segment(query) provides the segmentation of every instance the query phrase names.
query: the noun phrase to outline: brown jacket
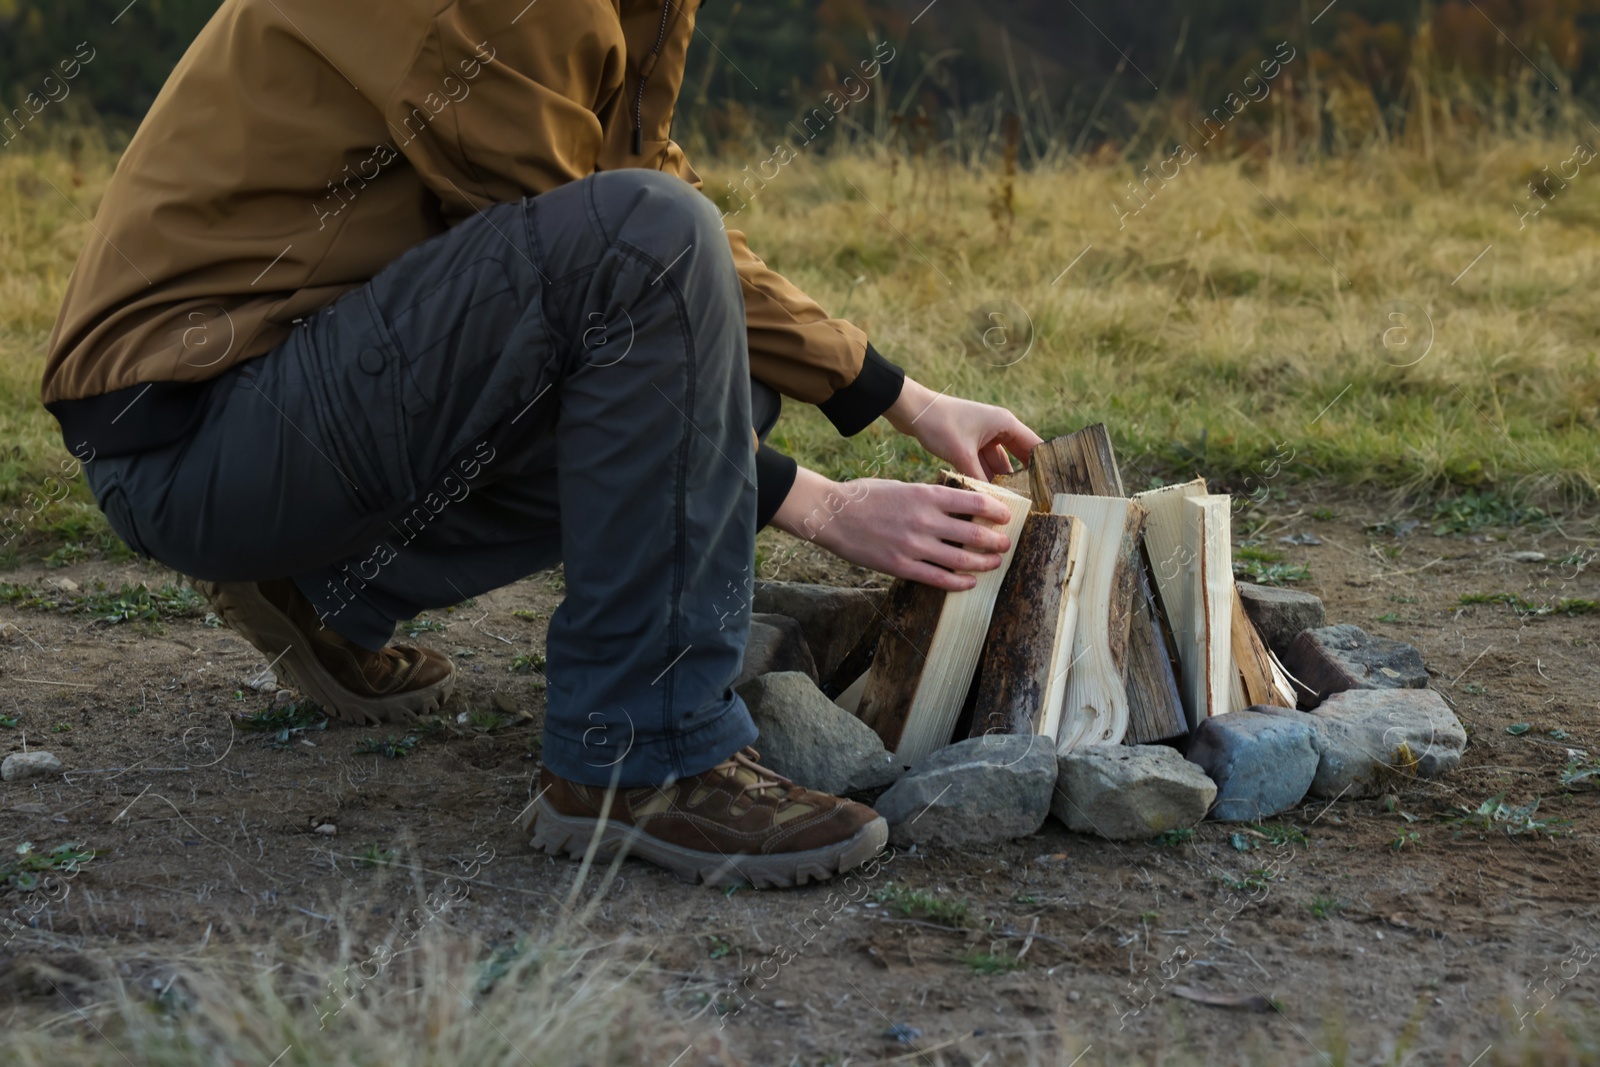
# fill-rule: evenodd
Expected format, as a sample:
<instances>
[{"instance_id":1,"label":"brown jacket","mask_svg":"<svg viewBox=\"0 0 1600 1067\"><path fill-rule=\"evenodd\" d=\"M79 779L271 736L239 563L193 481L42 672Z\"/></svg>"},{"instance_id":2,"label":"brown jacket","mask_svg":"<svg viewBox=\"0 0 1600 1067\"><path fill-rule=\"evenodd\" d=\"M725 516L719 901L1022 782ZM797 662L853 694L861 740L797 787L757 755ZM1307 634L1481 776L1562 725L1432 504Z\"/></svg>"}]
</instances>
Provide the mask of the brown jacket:
<instances>
[{"instance_id":1,"label":"brown jacket","mask_svg":"<svg viewBox=\"0 0 1600 1067\"><path fill-rule=\"evenodd\" d=\"M700 183L669 131L698 0L226 0L180 61L126 151L95 215L94 233L76 265L50 344L42 398L66 427L73 409L93 409L102 431L111 410L159 386L138 423L166 420L162 401L276 346L293 322L370 278L405 251L488 205L534 195L601 170L652 166ZM752 375L791 397L820 405L844 433L852 433L881 412L899 389L898 371L869 350L861 330L825 311L751 252L741 232L729 236L745 296Z\"/></svg>"}]
</instances>

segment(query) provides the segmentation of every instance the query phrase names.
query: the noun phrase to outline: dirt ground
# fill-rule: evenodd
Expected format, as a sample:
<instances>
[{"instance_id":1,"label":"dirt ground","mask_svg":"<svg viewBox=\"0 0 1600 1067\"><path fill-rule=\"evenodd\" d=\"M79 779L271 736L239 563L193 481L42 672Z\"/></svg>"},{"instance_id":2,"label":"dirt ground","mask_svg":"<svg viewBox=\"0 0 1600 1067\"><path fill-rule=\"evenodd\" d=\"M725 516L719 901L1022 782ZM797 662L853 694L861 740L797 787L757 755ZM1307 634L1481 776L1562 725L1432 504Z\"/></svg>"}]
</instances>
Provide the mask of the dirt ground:
<instances>
[{"instance_id":1,"label":"dirt ground","mask_svg":"<svg viewBox=\"0 0 1600 1067\"><path fill-rule=\"evenodd\" d=\"M1460 771L1386 799L1306 805L1263 829L1206 823L1189 842L1118 844L1076 835L1051 820L1038 835L971 852L902 851L853 888L731 893L690 886L629 860L588 921L598 937L651 950L640 973L672 1014L711 1028L746 966L771 979L719 1035L734 1059L753 1064L876 1063L936 1054L949 1063L1177 1061L1498 1063L1528 1032L1595 1010L1600 981L1585 964L1598 943L1600 806L1592 788L1558 782L1572 760L1600 754L1600 615L1530 614L1506 603L1462 604L1463 594L1514 594L1535 605L1600 596L1593 520L1435 537L1426 522L1401 537L1368 526L1398 517L1383 498L1276 500L1256 536L1311 572L1299 586L1325 598L1329 617L1414 644L1471 735ZM462 682L449 710L469 722L426 733L402 759L357 751L363 741L401 732L336 726L274 738L236 728L233 716L266 708L273 695L246 687L267 665L246 642L200 617L112 624L78 611L0 606L0 716L0 753L47 747L65 763L63 776L0 785L0 857L29 840L38 850L75 840L101 852L70 879L73 891L0 946L0 1018L8 1027L63 1005L21 977L43 963L70 977L104 954L158 972L163 958L224 946L336 939L335 911L382 927L463 862L485 855L466 904L440 920L501 946L555 921L578 866L531 852L514 820L531 800L545 699L536 670L511 671L516 656L542 652L545 622L561 596L558 576L539 575L428 619L418 639L457 655ZM137 562L24 567L0 579L37 590L64 576L84 589L173 581L171 573ZM1540 801L1531 817L1485 828L1460 817L1497 795L1510 807ZM783 564L781 578L866 581L803 552ZM1174 989L1270 997L1278 1009L1259 1013L1194 1002ZM391 867L359 863L370 845L399 853ZM1283 545L1278 537L1309 532L1321 545ZM21 895L0 890L8 914Z\"/></svg>"}]
</instances>

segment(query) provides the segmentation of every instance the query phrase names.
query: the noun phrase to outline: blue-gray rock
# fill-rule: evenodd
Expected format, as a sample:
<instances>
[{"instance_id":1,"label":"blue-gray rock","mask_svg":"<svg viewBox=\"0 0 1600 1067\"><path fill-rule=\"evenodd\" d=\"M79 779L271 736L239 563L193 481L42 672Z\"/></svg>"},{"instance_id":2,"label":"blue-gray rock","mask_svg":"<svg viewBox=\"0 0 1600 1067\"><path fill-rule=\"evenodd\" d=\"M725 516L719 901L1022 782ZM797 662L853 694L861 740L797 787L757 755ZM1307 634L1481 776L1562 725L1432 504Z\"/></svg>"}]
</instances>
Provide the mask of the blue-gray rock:
<instances>
[{"instance_id":1,"label":"blue-gray rock","mask_svg":"<svg viewBox=\"0 0 1600 1067\"><path fill-rule=\"evenodd\" d=\"M1168 830L1192 826L1204 819L1217 795L1217 787L1205 772L1174 749L1158 745L1117 745L1092 745L1061 755L1051 812L1070 829L1115 840L1145 840Z\"/></svg>"},{"instance_id":2,"label":"blue-gray rock","mask_svg":"<svg viewBox=\"0 0 1600 1067\"><path fill-rule=\"evenodd\" d=\"M1313 594L1287 588L1266 586L1241 581L1236 583L1242 607L1270 649L1281 658L1302 631L1320 628L1327 624L1323 602Z\"/></svg>"},{"instance_id":3,"label":"blue-gray rock","mask_svg":"<svg viewBox=\"0 0 1600 1067\"><path fill-rule=\"evenodd\" d=\"M897 779L903 771L872 729L828 699L808 676L800 672L766 673L736 688L745 701L760 733L755 744L763 764L808 788L836 795L884 787Z\"/></svg>"},{"instance_id":4,"label":"blue-gray rock","mask_svg":"<svg viewBox=\"0 0 1600 1067\"><path fill-rule=\"evenodd\" d=\"M739 675L734 683L737 687L763 674L779 672L797 671L805 674L815 682L818 678L815 662L798 622L785 616L770 614L752 614L749 635Z\"/></svg>"},{"instance_id":5,"label":"blue-gray rock","mask_svg":"<svg viewBox=\"0 0 1600 1067\"><path fill-rule=\"evenodd\" d=\"M795 619L813 656L818 678L828 680L872 621L885 592L805 583L761 582L754 587L753 610L762 613L772 613Z\"/></svg>"},{"instance_id":6,"label":"blue-gray rock","mask_svg":"<svg viewBox=\"0 0 1600 1067\"><path fill-rule=\"evenodd\" d=\"M1037 832L1049 814L1057 773L1057 759L1051 739L1030 735L989 735L966 739L935 752L914 766L873 805L890 823L891 841L899 845L922 844L957 847L988 844Z\"/></svg>"},{"instance_id":7,"label":"blue-gray rock","mask_svg":"<svg viewBox=\"0 0 1600 1067\"><path fill-rule=\"evenodd\" d=\"M1209 718L1202 722L1189 746L1188 759L1200 766L1217 785L1217 797L1210 816L1223 821L1253 821L1275 815L1299 803L1305 796L1317 772L1319 761L1310 725L1283 713L1291 709L1264 709L1258 706Z\"/></svg>"},{"instance_id":8,"label":"blue-gray rock","mask_svg":"<svg viewBox=\"0 0 1600 1067\"><path fill-rule=\"evenodd\" d=\"M1300 633L1282 657L1283 666L1297 681L1302 707L1312 707L1336 693L1362 689L1427 688L1429 678L1418 650L1405 643L1371 635L1351 624L1338 624Z\"/></svg>"},{"instance_id":9,"label":"blue-gray rock","mask_svg":"<svg viewBox=\"0 0 1600 1067\"><path fill-rule=\"evenodd\" d=\"M1297 715L1311 726L1320 761L1309 792L1318 798L1378 796L1415 778L1436 778L1458 767L1468 738L1459 720L1436 691L1403 689L1364 689L1337 693L1311 712Z\"/></svg>"}]
</instances>

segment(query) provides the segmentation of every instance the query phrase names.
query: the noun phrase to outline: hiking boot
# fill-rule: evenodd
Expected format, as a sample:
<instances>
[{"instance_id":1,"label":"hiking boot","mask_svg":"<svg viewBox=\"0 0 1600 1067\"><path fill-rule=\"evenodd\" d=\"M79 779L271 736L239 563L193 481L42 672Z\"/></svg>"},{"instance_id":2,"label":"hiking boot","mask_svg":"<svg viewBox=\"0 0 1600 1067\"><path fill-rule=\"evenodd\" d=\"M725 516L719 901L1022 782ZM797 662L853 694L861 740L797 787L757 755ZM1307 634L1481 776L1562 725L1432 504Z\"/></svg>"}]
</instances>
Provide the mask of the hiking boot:
<instances>
[{"instance_id":1,"label":"hiking boot","mask_svg":"<svg viewBox=\"0 0 1600 1067\"><path fill-rule=\"evenodd\" d=\"M434 650L410 645L395 645L373 652L350 642L321 623L315 608L289 578L260 582L193 582L222 620L264 654L279 677L340 720L359 725L413 721L418 716L437 711L455 684L455 668L447 656Z\"/></svg>"},{"instance_id":2,"label":"hiking boot","mask_svg":"<svg viewBox=\"0 0 1600 1067\"><path fill-rule=\"evenodd\" d=\"M884 848L888 835L887 821L865 805L804 788L757 763L759 754L749 747L706 772L665 786L614 790L569 782L544 768L532 813L531 845L548 853L582 857L598 835L597 858L608 859L620 850L669 869L687 881L716 886L747 883L758 888L794 886L827 879L867 862Z\"/></svg>"}]
</instances>

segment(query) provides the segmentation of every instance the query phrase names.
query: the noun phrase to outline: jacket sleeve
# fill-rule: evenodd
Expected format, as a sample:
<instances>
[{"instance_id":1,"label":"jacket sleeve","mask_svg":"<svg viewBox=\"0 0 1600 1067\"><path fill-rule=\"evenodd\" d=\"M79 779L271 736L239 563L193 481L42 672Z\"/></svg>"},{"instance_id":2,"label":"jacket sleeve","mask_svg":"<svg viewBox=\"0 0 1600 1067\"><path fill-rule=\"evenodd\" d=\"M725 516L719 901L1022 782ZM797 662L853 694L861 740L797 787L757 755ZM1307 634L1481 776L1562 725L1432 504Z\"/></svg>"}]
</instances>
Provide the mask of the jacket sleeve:
<instances>
[{"instance_id":1,"label":"jacket sleeve","mask_svg":"<svg viewBox=\"0 0 1600 1067\"><path fill-rule=\"evenodd\" d=\"M749 247L743 231L726 230L745 300L751 374L787 396L816 405L844 436L854 435L884 413L898 398L904 379L903 370L877 353L857 326L845 320L829 317L816 301L768 266ZM677 144L668 141L661 167L703 190L703 183Z\"/></svg>"}]
</instances>

